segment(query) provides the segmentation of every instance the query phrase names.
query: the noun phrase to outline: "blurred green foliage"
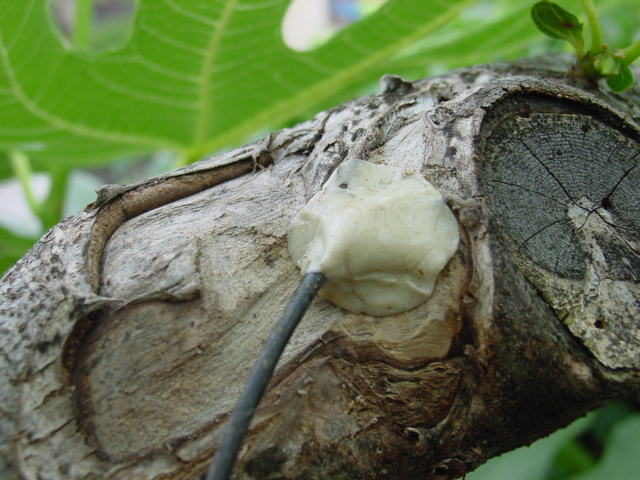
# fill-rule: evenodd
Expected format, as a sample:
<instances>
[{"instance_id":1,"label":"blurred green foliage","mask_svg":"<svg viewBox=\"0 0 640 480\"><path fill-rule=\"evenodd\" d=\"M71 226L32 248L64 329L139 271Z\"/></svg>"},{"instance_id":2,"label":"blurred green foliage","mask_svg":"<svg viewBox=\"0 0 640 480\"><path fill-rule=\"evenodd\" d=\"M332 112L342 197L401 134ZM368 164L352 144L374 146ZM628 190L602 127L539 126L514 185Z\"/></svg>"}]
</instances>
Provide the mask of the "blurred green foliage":
<instances>
[{"instance_id":1,"label":"blurred green foliage","mask_svg":"<svg viewBox=\"0 0 640 480\"><path fill-rule=\"evenodd\" d=\"M467 476L467 480L626 480L637 478L640 470L640 456L637 449L640 444L640 404L638 396L626 400L614 402L576 421L564 429L558 430L545 439L538 440L531 445L507 453L490 461Z\"/></svg>"},{"instance_id":2,"label":"blurred green foliage","mask_svg":"<svg viewBox=\"0 0 640 480\"><path fill-rule=\"evenodd\" d=\"M5 271L32 246L34 242L33 238L23 236L15 234L7 228L0 227L0 270Z\"/></svg>"}]
</instances>

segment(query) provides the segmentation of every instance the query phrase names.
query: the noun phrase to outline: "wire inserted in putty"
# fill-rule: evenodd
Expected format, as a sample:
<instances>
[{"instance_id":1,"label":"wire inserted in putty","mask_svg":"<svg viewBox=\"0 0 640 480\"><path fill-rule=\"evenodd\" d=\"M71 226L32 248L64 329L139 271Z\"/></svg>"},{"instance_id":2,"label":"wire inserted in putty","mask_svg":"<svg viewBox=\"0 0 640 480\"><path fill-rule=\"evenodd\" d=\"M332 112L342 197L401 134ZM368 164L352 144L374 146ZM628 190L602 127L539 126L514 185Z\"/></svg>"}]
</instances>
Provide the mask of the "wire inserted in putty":
<instances>
[{"instance_id":1,"label":"wire inserted in putty","mask_svg":"<svg viewBox=\"0 0 640 480\"><path fill-rule=\"evenodd\" d=\"M318 291L322 297L352 312L378 316L397 314L412 309L425 302L431 295L438 275L458 248L459 236L457 220L438 191L420 175L406 172L401 169L354 159L345 161L337 168L323 187L307 204L292 222L288 237L289 253L304 275L303 280L267 340L237 404L228 421L219 447L205 480L227 480L230 476L242 442L259 401L282 353L295 328Z\"/></svg>"}]
</instances>

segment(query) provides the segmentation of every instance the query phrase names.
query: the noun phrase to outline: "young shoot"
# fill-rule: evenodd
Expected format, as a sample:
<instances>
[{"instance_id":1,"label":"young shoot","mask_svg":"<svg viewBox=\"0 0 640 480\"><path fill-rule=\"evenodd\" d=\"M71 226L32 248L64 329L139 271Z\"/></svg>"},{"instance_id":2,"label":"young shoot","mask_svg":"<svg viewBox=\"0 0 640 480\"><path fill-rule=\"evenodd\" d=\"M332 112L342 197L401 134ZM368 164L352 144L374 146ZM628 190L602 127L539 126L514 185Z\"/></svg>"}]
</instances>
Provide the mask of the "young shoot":
<instances>
[{"instance_id":1,"label":"young shoot","mask_svg":"<svg viewBox=\"0 0 640 480\"><path fill-rule=\"evenodd\" d=\"M640 56L640 38L626 48L611 50L604 42L598 17L592 0L581 0L586 17L591 39L591 45L586 49L583 33L583 26L576 16L554 2L543 0L534 4L531 11L532 19L538 29L546 35L567 41L572 45L575 51L577 60L575 74L583 78L594 80L605 78L609 87L614 91L622 91L630 87L633 83L633 74L628 66Z\"/></svg>"}]
</instances>

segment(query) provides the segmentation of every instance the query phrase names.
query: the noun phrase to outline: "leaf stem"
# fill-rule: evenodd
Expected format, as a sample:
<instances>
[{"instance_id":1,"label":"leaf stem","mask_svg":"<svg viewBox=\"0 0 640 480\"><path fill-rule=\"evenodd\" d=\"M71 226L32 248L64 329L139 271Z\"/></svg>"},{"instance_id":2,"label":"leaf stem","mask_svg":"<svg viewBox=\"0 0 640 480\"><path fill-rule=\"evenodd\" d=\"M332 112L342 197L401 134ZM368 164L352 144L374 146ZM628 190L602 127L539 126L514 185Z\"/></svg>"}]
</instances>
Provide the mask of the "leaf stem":
<instances>
[{"instance_id":1,"label":"leaf stem","mask_svg":"<svg viewBox=\"0 0 640 480\"><path fill-rule=\"evenodd\" d=\"M75 0L74 5L73 45L79 50L89 50L91 45L91 32L94 0Z\"/></svg>"},{"instance_id":2,"label":"leaf stem","mask_svg":"<svg viewBox=\"0 0 640 480\"><path fill-rule=\"evenodd\" d=\"M630 65L633 61L640 57L640 38L634 42L634 43L627 47L621 50L624 55L623 64L625 67Z\"/></svg>"},{"instance_id":3,"label":"leaf stem","mask_svg":"<svg viewBox=\"0 0 640 480\"><path fill-rule=\"evenodd\" d=\"M196 157L192 153L190 149L184 149L179 152L177 157L173 163L173 168L179 168L189 164L195 161Z\"/></svg>"},{"instance_id":4,"label":"leaf stem","mask_svg":"<svg viewBox=\"0 0 640 480\"><path fill-rule=\"evenodd\" d=\"M581 0L581 2L586 14L591 34L591 45L590 52L596 54L601 52L604 46L601 28L593 0Z\"/></svg>"},{"instance_id":5,"label":"leaf stem","mask_svg":"<svg viewBox=\"0 0 640 480\"><path fill-rule=\"evenodd\" d=\"M31 180L32 172L30 162L28 156L23 151L17 150L10 150L8 154L14 173L21 186L24 197L32 213L39 217L39 206L36 200L31 187Z\"/></svg>"},{"instance_id":6,"label":"leaf stem","mask_svg":"<svg viewBox=\"0 0 640 480\"><path fill-rule=\"evenodd\" d=\"M51 182L48 194L46 200L40 205L39 212L42 225L45 230L56 224L60 221L67 188L70 169L57 167L49 171Z\"/></svg>"},{"instance_id":7,"label":"leaf stem","mask_svg":"<svg viewBox=\"0 0 640 480\"><path fill-rule=\"evenodd\" d=\"M31 212L38 217L41 222L43 229L47 229L59 222L62 212L63 203L66 196L66 188L69 175L71 169L65 168L54 168L49 171L50 181L51 181L49 191L44 202L38 202L35 197L31 184L32 170L28 156L23 151L15 150L11 150L8 154L14 173L20 183L23 194Z\"/></svg>"}]
</instances>

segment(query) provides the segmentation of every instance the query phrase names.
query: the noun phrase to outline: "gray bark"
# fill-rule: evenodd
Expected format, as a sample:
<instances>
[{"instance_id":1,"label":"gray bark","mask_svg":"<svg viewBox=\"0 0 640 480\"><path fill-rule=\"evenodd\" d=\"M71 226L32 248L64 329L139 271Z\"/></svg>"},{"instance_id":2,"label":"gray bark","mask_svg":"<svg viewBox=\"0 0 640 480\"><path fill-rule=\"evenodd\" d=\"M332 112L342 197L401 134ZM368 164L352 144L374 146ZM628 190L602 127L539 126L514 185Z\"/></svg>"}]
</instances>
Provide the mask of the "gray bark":
<instances>
[{"instance_id":1,"label":"gray bark","mask_svg":"<svg viewBox=\"0 0 640 480\"><path fill-rule=\"evenodd\" d=\"M544 436L605 402L640 389L640 167L640 97L638 87L618 96L566 76L566 60L472 67L412 83L385 76L380 94L351 101L263 140L136 185L101 190L97 203L53 228L0 281L0 478L59 479L120 478L195 478L206 470L224 424L265 337L301 277L286 253L286 233L290 220L345 158L360 158L420 172L442 192L460 222L461 245L438 280L434 294L424 305L404 314L378 318L352 313L316 299L288 346L253 422L235 472L235 479L456 478L494 456Z\"/></svg>"}]
</instances>

